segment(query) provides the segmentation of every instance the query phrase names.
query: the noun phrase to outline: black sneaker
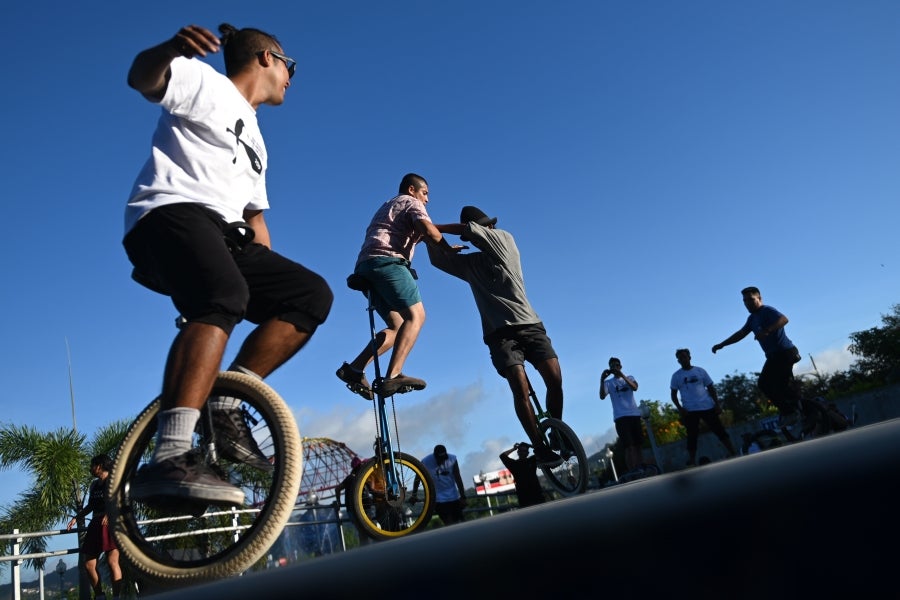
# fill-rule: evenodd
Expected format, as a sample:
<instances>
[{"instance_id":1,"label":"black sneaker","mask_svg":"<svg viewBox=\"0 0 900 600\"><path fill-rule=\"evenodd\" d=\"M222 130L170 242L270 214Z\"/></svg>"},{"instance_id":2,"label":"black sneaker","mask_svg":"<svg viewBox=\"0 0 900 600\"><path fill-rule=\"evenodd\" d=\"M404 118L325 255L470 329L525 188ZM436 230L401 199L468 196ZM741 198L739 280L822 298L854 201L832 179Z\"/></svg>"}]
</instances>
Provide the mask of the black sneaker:
<instances>
[{"instance_id":1,"label":"black sneaker","mask_svg":"<svg viewBox=\"0 0 900 600\"><path fill-rule=\"evenodd\" d=\"M174 500L180 499L193 503L203 503L227 506L241 506L244 501L244 492L224 481L199 459L198 452L188 452L181 455L143 466L131 481L129 493L132 499L153 504L170 504Z\"/></svg>"},{"instance_id":2,"label":"black sneaker","mask_svg":"<svg viewBox=\"0 0 900 600\"><path fill-rule=\"evenodd\" d=\"M548 447L544 445L541 445L534 448L534 451L537 464L541 467L550 467L550 468L558 466L564 462L562 458Z\"/></svg>"},{"instance_id":3,"label":"black sneaker","mask_svg":"<svg viewBox=\"0 0 900 600\"><path fill-rule=\"evenodd\" d=\"M245 416L245 411L235 408L228 409L213 409L212 414L212 419L216 434L216 448L219 456L234 463L242 463L267 472L272 471L274 467L267 457L262 453L249 428Z\"/></svg>"},{"instance_id":4,"label":"black sneaker","mask_svg":"<svg viewBox=\"0 0 900 600\"><path fill-rule=\"evenodd\" d=\"M403 393L415 390L420 390L426 388L426 381L416 378L410 377L401 373L394 377L387 379L382 379L377 382L377 391L386 396L391 396L397 393Z\"/></svg>"},{"instance_id":5,"label":"black sneaker","mask_svg":"<svg viewBox=\"0 0 900 600\"><path fill-rule=\"evenodd\" d=\"M350 390L368 400L372 400L374 396L373 392L364 372L353 369L348 363L344 362L336 372L337 377L343 381Z\"/></svg>"}]
</instances>

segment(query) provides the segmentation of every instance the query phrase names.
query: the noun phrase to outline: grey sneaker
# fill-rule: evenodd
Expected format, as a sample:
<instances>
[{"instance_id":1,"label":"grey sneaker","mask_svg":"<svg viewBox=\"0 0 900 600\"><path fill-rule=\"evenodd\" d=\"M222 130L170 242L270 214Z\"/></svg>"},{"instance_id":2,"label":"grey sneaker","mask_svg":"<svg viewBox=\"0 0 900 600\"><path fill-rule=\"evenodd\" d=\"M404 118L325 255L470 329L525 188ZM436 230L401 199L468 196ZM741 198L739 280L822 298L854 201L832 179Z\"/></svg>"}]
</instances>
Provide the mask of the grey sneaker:
<instances>
[{"instance_id":1,"label":"grey sneaker","mask_svg":"<svg viewBox=\"0 0 900 600\"><path fill-rule=\"evenodd\" d=\"M374 396L373 392L364 372L357 371L351 367L348 363L344 362L336 372L337 377L343 381L350 390L368 400L372 400Z\"/></svg>"},{"instance_id":2,"label":"grey sneaker","mask_svg":"<svg viewBox=\"0 0 900 600\"><path fill-rule=\"evenodd\" d=\"M420 390L426 388L426 381L412 377L400 373L393 378L385 379L383 378L376 382L376 391L385 396L391 396L397 393L403 393L415 390Z\"/></svg>"},{"instance_id":3,"label":"grey sneaker","mask_svg":"<svg viewBox=\"0 0 900 600\"><path fill-rule=\"evenodd\" d=\"M196 452L188 452L181 455L143 466L137 473L130 484L130 495L132 499L153 504L170 504L175 500L182 500L194 503L203 503L228 506L242 505L244 501L244 492L219 478L216 473L203 463Z\"/></svg>"},{"instance_id":4,"label":"grey sneaker","mask_svg":"<svg viewBox=\"0 0 900 600\"><path fill-rule=\"evenodd\" d=\"M216 446L219 456L235 463L242 463L267 472L272 471L274 467L266 455L262 453L248 426L246 411L240 409L232 408L230 409L217 409L212 411L212 419L216 434Z\"/></svg>"}]
</instances>

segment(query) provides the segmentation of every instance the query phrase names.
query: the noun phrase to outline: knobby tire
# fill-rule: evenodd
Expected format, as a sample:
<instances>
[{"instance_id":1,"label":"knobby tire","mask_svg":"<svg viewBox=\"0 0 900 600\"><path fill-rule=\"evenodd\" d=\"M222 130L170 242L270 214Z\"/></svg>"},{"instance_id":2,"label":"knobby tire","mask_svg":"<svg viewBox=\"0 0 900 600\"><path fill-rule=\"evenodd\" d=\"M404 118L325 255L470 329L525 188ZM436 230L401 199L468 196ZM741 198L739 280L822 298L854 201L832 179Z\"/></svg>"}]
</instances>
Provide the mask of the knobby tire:
<instances>
[{"instance_id":1,"label":"knobby tire","mask_svg":"<svg viewBox=\"0 0 900 600\"><path fill-rule=\"evenodd\" d=\"M150 403L131 425L117 453L110 476L107 510L112 532L124 560L150 582L163 587L173 587L222 579L245 572L261 561L281 533L295 506L302 474L302 446L297 426L290 409L274 390L257 378L236 372L221 372L211 395L238 398L250 413L254 438L275 467L271 473L220 460L214 465L230 482L245 490L245 505L228 510L217 507L197 507L181 502L178 511L169 506L165 511L129 499L129 483L139 468L149 460L155 440L157 414L160 408L159 397ZM259 511L237 512L250 507ZM233 530L235 523L241 528L237 533ZM198 425L197 439L203 429Z\"/></svg>"}]
</instances>

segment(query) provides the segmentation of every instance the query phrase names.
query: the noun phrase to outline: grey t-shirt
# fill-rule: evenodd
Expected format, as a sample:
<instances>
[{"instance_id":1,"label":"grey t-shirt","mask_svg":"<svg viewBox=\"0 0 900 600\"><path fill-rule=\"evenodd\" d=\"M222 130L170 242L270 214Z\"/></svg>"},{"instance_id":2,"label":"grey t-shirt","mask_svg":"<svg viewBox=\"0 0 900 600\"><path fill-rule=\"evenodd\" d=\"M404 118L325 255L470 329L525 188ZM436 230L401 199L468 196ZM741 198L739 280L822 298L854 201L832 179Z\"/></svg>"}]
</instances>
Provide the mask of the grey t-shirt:
<instances>
[{"instance_id":1,"label":"grey t-shirt","mask_svg":"<svg viewBox=\"0 0 900 600\"><path fill-rule=\"evenodd\" d=\"M519 252L512 235L503 230L484 227L471 221L467 226L466 238L481 252L460 253L456 254L442 251L429 245L427 249L432 265L445 272L469 283L481 317L483 332L485 336L503 327L535 324L542 321L527 299Z\"/></svg>"}]
</instances>

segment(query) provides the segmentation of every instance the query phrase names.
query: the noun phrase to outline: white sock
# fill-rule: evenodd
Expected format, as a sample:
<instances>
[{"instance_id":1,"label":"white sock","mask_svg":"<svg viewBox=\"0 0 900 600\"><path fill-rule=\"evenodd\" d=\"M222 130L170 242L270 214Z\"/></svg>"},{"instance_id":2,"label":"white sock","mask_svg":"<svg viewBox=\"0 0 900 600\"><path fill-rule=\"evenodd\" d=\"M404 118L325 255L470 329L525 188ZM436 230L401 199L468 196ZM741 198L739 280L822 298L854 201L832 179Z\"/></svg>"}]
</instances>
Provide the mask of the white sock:
<instances>
[{"instance_id":1,"label":"white sock","mask_svg":"<svg viewBox=\"0 0 900 600\"><path fill-rule=\"evenodd\" d=\"M183 454L191 450L194 431L201 412L196 409L175 407L171 409L158 412L157 421L158 429L156 437L157 442L152 461L154 463Z\"/></svg>"}]
</instances>

